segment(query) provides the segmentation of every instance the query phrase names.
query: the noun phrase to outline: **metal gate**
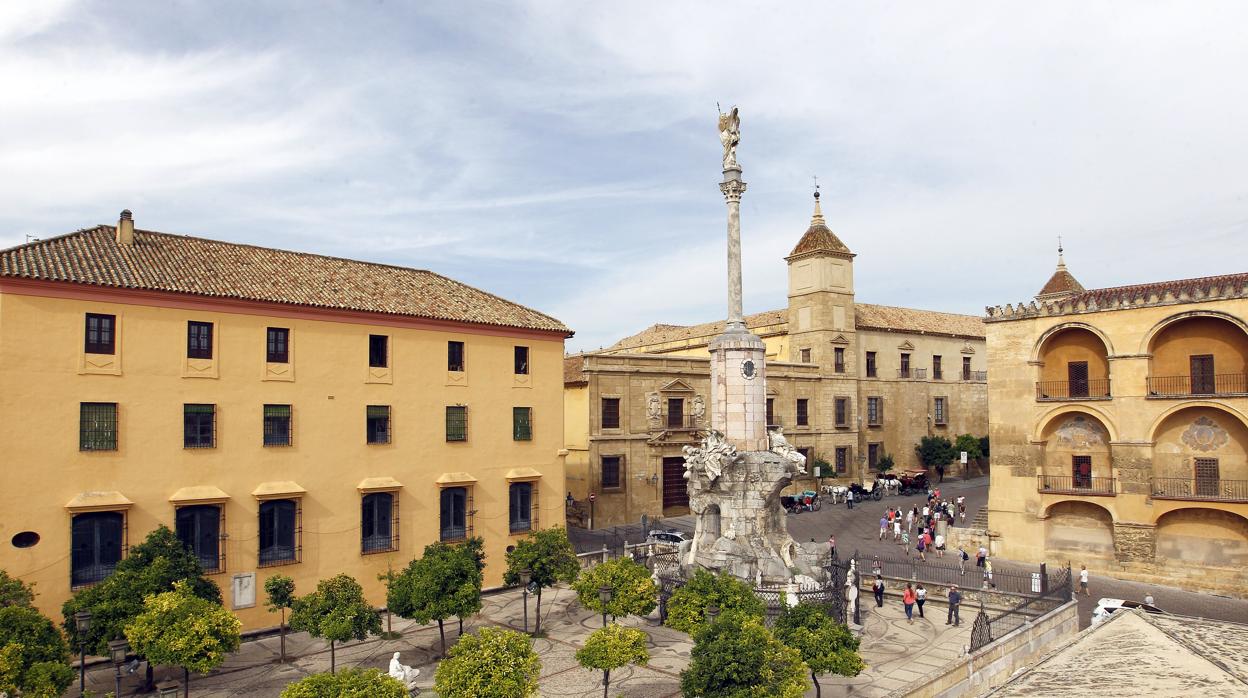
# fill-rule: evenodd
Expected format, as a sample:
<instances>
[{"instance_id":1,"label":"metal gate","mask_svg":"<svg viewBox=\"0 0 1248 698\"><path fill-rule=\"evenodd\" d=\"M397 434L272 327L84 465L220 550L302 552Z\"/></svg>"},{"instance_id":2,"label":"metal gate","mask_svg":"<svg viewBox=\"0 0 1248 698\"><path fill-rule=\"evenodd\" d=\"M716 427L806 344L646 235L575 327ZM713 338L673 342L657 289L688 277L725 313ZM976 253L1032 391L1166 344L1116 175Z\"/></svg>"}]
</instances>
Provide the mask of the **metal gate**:
<instances>
[{"instance_id":1,"label":"metal gate","mask_svg":"<svg viewBox=\"0 0 1248 698\"><path fill-rule=\"evenodd\" d=\"M684 478L685 470L684 457L678 456L676 457L664 457L662 461L663 493L663 508L676 507L688 507L689 502L688 497L687 484Z\"/></svg>"}]
</instances>

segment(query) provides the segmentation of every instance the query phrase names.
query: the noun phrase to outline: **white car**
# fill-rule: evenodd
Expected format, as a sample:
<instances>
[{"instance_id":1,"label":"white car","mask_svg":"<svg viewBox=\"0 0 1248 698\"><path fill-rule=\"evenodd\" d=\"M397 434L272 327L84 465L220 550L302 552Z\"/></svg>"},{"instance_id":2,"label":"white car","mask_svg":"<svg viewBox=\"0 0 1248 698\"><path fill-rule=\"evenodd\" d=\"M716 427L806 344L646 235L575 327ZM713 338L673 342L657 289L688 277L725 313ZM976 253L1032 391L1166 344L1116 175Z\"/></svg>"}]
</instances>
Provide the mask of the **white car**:
<instances>
[{"instance_id":1,"label":"white car","mask_svg":"<svg viewBox=\"0 0 1248 698\"><path fill-rule=\"evenodd\" d=\"M1113 614L1119 610L1138 608L1148 613L1159 614L1165 614L1165 612L1155 606L1141 602L1109 598L1100 598L1092 614L1091 625L1096 626L1108 619Z\"/></svg>"},{"instance_id":2,"label":"white car","mask_svg":"<svg viewBox=\"0 0 1248 698\"><path fill-rule=\"evenodd\" d=\"M651 530L648 535L646 542L678 546L685 540L691 540L691 536L683 532L677 531L671 531Z\"/></svg>"}]
</instances>

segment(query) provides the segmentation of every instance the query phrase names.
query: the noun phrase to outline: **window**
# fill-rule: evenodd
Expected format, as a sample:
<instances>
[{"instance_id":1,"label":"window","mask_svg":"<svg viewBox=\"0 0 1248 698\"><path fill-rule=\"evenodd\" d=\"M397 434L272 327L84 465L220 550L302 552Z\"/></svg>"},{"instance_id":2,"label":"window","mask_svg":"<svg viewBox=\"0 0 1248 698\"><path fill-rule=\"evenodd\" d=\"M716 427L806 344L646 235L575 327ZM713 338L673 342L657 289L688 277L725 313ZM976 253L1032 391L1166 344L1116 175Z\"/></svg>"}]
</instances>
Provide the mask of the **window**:
<instances>
[{"instance_id":1,"label":"window","mask_svg":"<svg viewBox=\"0 0 1248 698\"><path fill-rule=\"evenodd\" d=\"M85 320L85 352L93 354L115 354L115 332L116 320L115 315L87 313Z\"/></svg>"},{"instance_id":2,"label":"window","mask_svg":"<svg viewBox=\"0 0 1248 698\"><path fill-rule=\"evenodd\" d=\"M679 428L683 426L684 418L683 407L684 409L684 398L669 398L667 401L668 408L667 415L667 426L670 428Z\"/></svg>"},{"instance_id":3,"label":"window","mask_svg":"<svg viewBox=\"0 0 1248 698\"><path fill-rule=\"evenodd\" d=\"M800 359L802 363L811 363L811 350L808 348L804 348L800 350Z\"/></svg>"},{"instance_id":4,"label":"window","mask_svg":"<svg viewBox=\"0 0 1248 698\"><path fill-rule=\"evenodd\" d=\"M528 407L513 407L513 440L522 441L528 441L532 439L532 408Z\"/></svg>"},{"instance_id":5,"label":"window","mask_svg":"<svg viewBox=\"0 0 1248 698\"><path fill-rule=\"evenodd\" d=\"M269 363L289 363L289 329L268 327L267 334L266 361Z\"/></svg>"},{"instance_id":6,"label":"window","mask_svg":"<svg viewBox=\"0 0 1248 698\"><path fill-rule=\"evenodd\" d=\"M621 487L622 480L621 473L622 456L603 456L601 460L601 489L617 489Z\"/></svg>"},{"instance_id":7,"label":"window","mask_svg":"<svg viewBox=\"0 0 1248 698\"><path fill-rule=\"evenodd\" d=\"M837 447L835 450L835 465L836 473L842 474L847 473L849 457L849 447Z\"/></svg>"},{"instance_id":8,"label":"window","mask_svg":"<svg viewBox=\"0 0 1248 698\"><path fill-rule=\"evenodd\" d=\"M525 346L514 346L514 371L515 375L529 375L529 347Z\"/></svg>"},{"instance_id":9,"label":"window","mask_svg":"<svg viewBox=\"0 0 1248 698\"><path fill-rule=\"evenodd\" d=\"M933 420L936 425L947 425L947 397L935 397L933 403Z\"/></svg>"},{"instance_id":10,"label":"window","mask_svg":"<svg viewBox=\"0 0 1248 698\"><path fill-rule=\"evenodd\" d=\"M467 410L466 406L446 406L446 441L450 442L455 441L467 441Z\"/></svg>"},{"instance_id":11,"label":"window","mask_svg":"<svg viewBox=\"0 0 1248 698\"><path fill-rule=\"evenodd\" d=\"M848 427L849 399L842 397L835 398L835 425L838 427Z\"/></svg>"},{"instance_id":12,"label":"window","mask_svg":"<svg viewBox=\"0 0 1248 698\"><path fill-rule=\"evenodd\" d=\"M215 404L184 404L184 448L215 448Z\"/></svg>"},{"instance_id":13,"label":"window","mask_svg":"<svg viewBox=\"0 0 1248 698\"><path fill-rule=\"evenodd\" d=\"M808 406L809 400L805 398L800 398L796 400L796 422L798 426L809 426L809 421Z\"/></svg>"},{"instance_id":14,"label":"window","mask_svg":"<svg viewBox=\"0 0 1248 698\"><path fill-rule=\"evenodd\" d=\"M384 368L388 367L388 343L389 337L385 335L379 335L369 334L369 367Z\"/></svg>"},{"instance_id":15,"label":"window","mask_svg":"<svg viewBox=\"0 0 1248 698\"><path fill-rule=\"evenodd\" d=\"M102 451L117 450L118 446L117 431L117 403L80 403L80 451Z\"/></svg>"},{"instance_id":16,"label":"window","mask_svg":"<svg viewBox=\"0 0 1248 698\"><path fill-rule=\"evenodd\" d=\"M870 443L868 446L868 464L870 468L875 468L879 461L881 449L879 443Z\"/></svg>"},{"instance_id":17,"label":"window","mask_svg":"<svg viewBox=\"0 0 1248 698\"><path fill-rule=\"evenodd\" d=\"M461 372L465 371L464 343L461 341L448 341L448 371L457 372Z\"/></svg>"},{"instance_id":18,"label":"window","mask_svg":"<svg viewBox=\"0 0 1248 698\"><path fill-rule=\"evenodd\" d=\"M609 398L603 397L601 403L601 427L604 429L620 429L620 398Z\"/></svg>"},{"instance_id":19,"label":"window","mask_svg":"<svg viewBox=\"0 0 1248 698\"><path fill-rule=\"evenodd\" d=\"M900 362L899 377L904 378L910 377L910 354L906 353L900 353Z\"/></svg>"},{"instance_id":20,"label":"window","mask_svg":"<svg viewBox=\"0 0 1248 698\"><path fill-rule=\"evenodd\" d=\"M1219 460L1215 458L1194 458L1195 494L1202 497L1218 497L1220 480Z\"/></svg>"},{"instance_id":21,"label":"window","mask_svg":"<svg viewBox=\"0 0 1248 698\"><path fill-rule=\"evenodd\" d=\"M301 534L299 504L298 500L279 499L261 502L259 510L259 566L290 564L299 562L301 554L300 538Z\"/></svg>"},{"instance_id":22,"label":"window","mask_svg":"<svg viewBox=\"0 0 1248 698\"><path fill-rule=\"evenodd\" d=\"M1088 362L1084 361L1077 362L1068 362L1068 380L1069 390L1068 395L1071 397L1089 397L1089 381Z\"/></svg>"},{"instance_id":23,"label":"window","mask_svg":"<svg viewBox=\"0 0 1248 698\"><path fill-rule=\"evenodd\" d=\"M942 363L942 357L939 355L934 355L932 367L933 377L934 380L943 380Z\"/></svg>"},{"instance_id":24,"label":"window","mask_svg":"<svg viewBox=\"0 0 1248 698\"><path fill-rule=\"evenodd\" d=\"M774 413L774 398L766 398L766 420L767 426L771 427L778 426L778 423L775 418Z\"/></svg>"},{"instance_id":25,"label":"window","mask_svg":"<svg viewBox=\"0 0 1248 698\"><path fill-rule=\"evenodd\" d=\"M371 444L387 444L391 442L390 415L390 405L367 405L366 410L366 443Z\"/></svg>"},{"instance_id":26,"label":"window","mask_svg":"<svg viewBox=\"0 0 1248 698\"><path fill-rule=\"evenodd\" d=\"M867 397L868 426L880 426L883 420L882 407L883 398L879 397Z\"/></svg>"},{"instance_id":27,"label":"window","mask_svg":"<svg viewBox=\"0 0 1248 698\"><path fill-rule=\"evenodd\" d=\"M1191 394L1202 395L1210 395L1216 392L1214 355L1189 355L1189 362L1191 389Z\"/></svg>"},{"instance_id":28,"label":"window","mask_svg":"<svg viewBox=\"0 0 1248 698\"><path fill-rule=\"evenodd\" d=\"M834 373L845 373L845 349L842 347L834 347Z\"/></svg>"},{"instance_id":29,"label":"window","mask_svg":"<svg viewBox=\"0 0 1248 698\"><path fill-rule=\"evenodd\" d=\"M175 525L177 537L187 549L195 555L204 571L210 573L223 571L225 567L221 538L223 511L221 506L213 504L179 507L175 513Z\"/></svg>"},{"instance_id":30,"label":"window","mask_svg":"<svg viewBox=\"0 0 1248 698\"><path fill-rule=\"evenodd\" d=\"M202 359L213 359L212 345L213 324L208 322L188 321L187 334L187 358Z\"/></svg>"},{"instance_id":31,"label":"window","mask_svg":"<svg viewBox=\"0 0 1248 698\"><path fill-rule=\"evenodd\" d=\"M962 380L967 381L971 380L971 357L963 357L962 362Z\"/></svg>"},{"instance_id":32,"label":"window","mask_svg":"<svg viewBox=\"0 0 1248 698\"><path fill-rule=\"evenodd\" d=\"M291 411L291 405L277 405L265 404L263 410L263 446L292 446Z\"/></svg>"},{"instance_id":33,"label":"window","mask_svg":"<svg viewBox=\"0 0 1248 698\"><path fill-rule=\"evenodd\" d=\"M866 352L866 373L867 377L877 377L876 352Z\"/></svg>"},{"instance_id":34,"label":"window","mask_svg":"<svg viewBox=\"0 0 1248 698\"><path fill-rule=\"evenodd\" d=\"M440 538L444 541L465 539L470 534L471 528L468 524L469 516L469 500L467 487L449 487L441 490L440 497Z\"/></svg>"},{"instance_id":35,"label":"window","mask_svg":"<svg viewBox=\"0 0 1248 698\"><path fill-rule=\"evenodd\" d=\"M1091 456L1081 455L1072 456L1072 483L1074 488L1091 488L1092 484L1092 460Z\"/></svg>"},{"instance_id":36,"label":"window","mask_svg":"<svg viewBox=\"0 0 1248 698\"><path fill-rule=\"evenodd\" d=\"M388 492L366 494L362 499L361 552L365 554L371 553L398 550L398 510L395 494Z\"/></svg>"},{"instance_id":37,"label":"window","mask_svg":"<svg viewBox=\"0 0 1248 698\"><path fill-rule=\"evenodd\" d=\"M100 582L112 573L123 554L125 529L124 514L117 512L93 512L74 515L72 521L71 544L71 586L78 587Z\"/></svg>"},{"instance_id":38,"label":"window","mask_svg":"<svg viewBox=\"0 0 1248 698\"><path fill-rule=\"evenodd\" d=\"M511 533L526 532L533 529L533 484L528 482L510 483L509 529Z\"/></svg>"}]
</instances>

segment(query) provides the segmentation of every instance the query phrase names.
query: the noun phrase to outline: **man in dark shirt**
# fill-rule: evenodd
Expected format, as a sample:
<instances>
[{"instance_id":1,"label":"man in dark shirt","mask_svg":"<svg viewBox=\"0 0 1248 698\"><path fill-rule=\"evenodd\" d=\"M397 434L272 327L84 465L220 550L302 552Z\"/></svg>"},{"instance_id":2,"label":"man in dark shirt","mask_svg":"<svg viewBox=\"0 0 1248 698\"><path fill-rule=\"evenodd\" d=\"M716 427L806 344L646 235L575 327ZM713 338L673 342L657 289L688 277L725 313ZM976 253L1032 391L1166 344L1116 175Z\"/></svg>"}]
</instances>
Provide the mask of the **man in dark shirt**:
<instances>
[{"instance_id":1,"label":"man in dark shirt","mask_svg":"<svg viewBox=\"0 0 1248 698\"><path fill-rule=\"evenodd\" d=\"M962 597L956 584L949 587L948 596L948 611L946 624L956 626L960 625L959 611L959 607Z\"/></svg>"}]
</instances>

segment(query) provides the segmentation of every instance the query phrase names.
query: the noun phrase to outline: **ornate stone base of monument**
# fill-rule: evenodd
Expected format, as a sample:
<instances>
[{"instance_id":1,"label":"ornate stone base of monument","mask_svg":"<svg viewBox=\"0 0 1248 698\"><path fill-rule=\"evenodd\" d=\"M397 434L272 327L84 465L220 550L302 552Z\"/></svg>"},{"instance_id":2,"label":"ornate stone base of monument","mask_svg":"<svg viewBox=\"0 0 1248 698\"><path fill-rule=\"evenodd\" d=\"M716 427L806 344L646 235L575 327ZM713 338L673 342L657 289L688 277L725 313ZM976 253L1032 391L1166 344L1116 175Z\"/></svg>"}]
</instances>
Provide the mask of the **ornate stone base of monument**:
<instances>
[{"instance_id":1,"label":"ornate stone base of monument","mask_svg":"<svg viewBox=\"0 0 1248 698\"><path fill-rule=\"evenodd\" d=\"M729 331L715 338L710 344L712 385L711 390L711 404L712 428L721 433L740 451L766 451L770 448L766 428L765 346L762 340L742 327L736 331Z\"/></svg>"}]
</instances>

